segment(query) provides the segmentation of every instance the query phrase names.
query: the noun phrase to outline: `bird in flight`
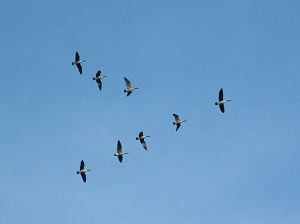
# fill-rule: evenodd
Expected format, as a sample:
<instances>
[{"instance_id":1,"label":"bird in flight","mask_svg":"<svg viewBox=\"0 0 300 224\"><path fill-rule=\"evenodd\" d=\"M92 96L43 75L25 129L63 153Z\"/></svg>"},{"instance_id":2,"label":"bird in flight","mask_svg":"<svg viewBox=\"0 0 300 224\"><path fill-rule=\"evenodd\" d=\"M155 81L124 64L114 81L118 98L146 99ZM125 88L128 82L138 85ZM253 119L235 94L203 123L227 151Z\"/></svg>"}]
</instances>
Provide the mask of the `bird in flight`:
<instances>
[{"instance_id":1,"label":"bird in flight","mask_svg":"<svg viewBox=\"0 0 300 224\"><path fill-rule=\"evenodd\" d=\"M176 127L176 131L180 128L181 124L181 123L186 122L188 121L186 120L180 120L179 115L175 114L173 114L174 118L175 118L175 122L173 122L173 126L174 125L178 126Z\"/></svg>"},{"instance_id":2,"label":"bird in flight","mask_svg":"<svg viewBox=\"0 0 300 224\"><path fill-rule=\"evenodd\" d=\"M123 160L123 155L128 154L130 153L125 152L124 154L122 151L122 146L120 141L118 139L117 148L117 153L114 154L114 156L117 156L119 160L120 164Z\"/></svg>"},{"instance_id":3,"label":"bird in flight","mask_svg":"<svg viewBox=\"0 0 300 224\"><path fill-rule=\"evenodd\" d=\"M127 96L128 96L132 93L134 89L140 89L138 88L133 88L130 81L125 77L124 78L124 79L126 83L126 89L124 89L124 93L127 92Z\"/></svg>"},{"instance_id":4,"label":"bird in flight","mask_svg":"<svg viewBox=\"0 0 300 224\"><path fill-rule=\"evenodd\" d=\"M226 112L225 111L224 105L226 102L230 102L232 100L224 100L223 97L223 89L221 88L219 92L219 101L214 103L216 104L214 105L219 105L219 107L222 113Z\"/></svg>"},{"instance_id":5,"label":"bird in flight","mask_svg":"<svg viewBox=\"0 0 300 224\"><path fill-rule=\"evenodd\" d=\"M97 83L100 91L102 90L102 83L101 79L106 77L108 76L103 76L101 75L101 71L99 70L96 74L96 76L92 78L94 79L92 80L96 80Z\"/></svg>"},{"instance_id":6,"label":"bird in flight","mask_svg":"<svg viewBox=\"0 0 300 224\"><path fill-rule=\"evenodd\" d=\"M145 136L142 131L139 133L139 137L136 137L136 140L140 140L140 142L145 150L147 150L147 146L145 141L145 137L146 138L151 136Z\"/></svg>"},{"instance_id":7,"label":"bird in flight","mask_svg":"<svg viewBox=\"0 0 300 224\"><path fill-rule=\"evenodd\" d=\"M80 170L76 172L78 173L76 174L81 174L82 179L85 184L86 182L86 173L87 171L91 171L91 169L86 170L84 167L85 167L85 164L83 160L82 160L80 164Z\"/></svg>"},{"instance_id":8,"label":"bird in flight","mask_svg":"<svg viewBox=\"0 0 300 224\"><path fill-rule=\"evenodd\" d=\"M76 65L78 69L80 74L82 74L82 68L81 64L82 62L86 62L86 60L80 60L80 57L78 52L76 52L75 57L75 61L71 63L73 64L71 65Z\"/></svg>"}]
</instances>

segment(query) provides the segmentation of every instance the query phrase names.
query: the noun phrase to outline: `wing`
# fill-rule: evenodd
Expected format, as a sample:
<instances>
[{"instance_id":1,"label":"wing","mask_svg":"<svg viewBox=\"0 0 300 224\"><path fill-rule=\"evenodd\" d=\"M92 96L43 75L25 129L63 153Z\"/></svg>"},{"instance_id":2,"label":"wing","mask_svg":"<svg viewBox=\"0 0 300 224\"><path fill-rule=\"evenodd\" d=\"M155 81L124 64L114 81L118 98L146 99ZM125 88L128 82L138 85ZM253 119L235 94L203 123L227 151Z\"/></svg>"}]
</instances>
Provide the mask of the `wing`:
<instances>
[{"instance_id":1,"label":"wing","mask_svg":"<svg viewBox=\"0 0 300 224\"><path fill-rule=\"evenodd\" d=\"M175 114L173 114L173 115L175 119L175 121L179 121L180 119L179 120L179 115Z\"/></svg>"},{"instance_id":2,"label":"wing","mask_svg":"<svg viewBox=\"0 0 300 224\"><path fill-rule=\"evenodd\" d=\"M131 91L129 92L127 92L127 96L128 96L133 92Z\"/></svg>"},{"instance_id":3,"label":"wing","mask_svg":"<svg viewBox=\"0 0 300 224\"><path fill-rule=\"evenodd\" d=\"M140 132L139 134L139 138L141 138L143 136L143 132Z\"/></svg>"},{"instance_id":4,"label":"wing","mask_svg":"<svg viewBox=\"0 0 300 224\"><path fill-rule=\"evenodd\" d=\"M123 160L123 156L121 155L120 155L118 157L120 164Z\"/></svg>"},{"instance_id":5,"label":"wing","mask_svg":"<svg viewBox=\"0 0 300 224\"><path fill-rule=\"evenodd\" d=\"M144 149L147 150L147 146L145 140L144 139L140 139L140 141Z\"/></svg>"},{"instance_id":6,"label":"wing","mask_svg":"<svg viewBox=\"0 0 300 224\"><path fill-rule=\"evenodd\" d=\"M132 88L130 81L125 77L124 78L124 79L126 83L127 88Z\"/></svg>"},{"instance_id":7,"label":"wing","mask_svg":"<svg viewBox=\"0 0 300 224\"><path fill-rule=\"evenodd\" d=\"M99 78L98 80L96 80L98 84L98 86L101 92L102 88L102 82Z\"/></svg>"},{"instance_id":8,"label":"wing","mask_svg":"<svg viewBox=\"0 0 300 224\"><path fill-rule=\"evenodd\" d=\"M78 52L76 52L75 57L75 62L79 61L80 60L80 56L79 56Z\"/></svg>"},{"instance_id":9,"label":"wing","mask_svg":"<svg viewBox=\"0 0 300 224\"><path fill-rule=\"evenodd\" d=\"M223 89L221 88L219 92L219 101L222 101L223 99Z\"/></svg>"},{"instance_id":10,"label":"wing","mask_svg":"<svg viewBox=\"0 0 300 224\"><path fill-rule=\"evenodd\" d=\"M122 153L122 146L120 141L118 139L117 147L117 151L118 155L120 153Z\"/></svg>"},{"instance_id":11,"label":"wing","mask_svg":"<svg viewBox=\"0 0 300 224\"><path fill-rule=\"evenodd\" d=\"M180 128L181 124L179 123L176 124L177 128L176 126L176 131Z\"/></svg>"},{"instance_id":12,"label":"wing","mask_svg":"<svg viewBox=\"0 0 300 224\"><path fill-rule=\"evenodd\" d=\"M99 77L101 75L101 71L100 70L96 73L96 77Z\"/></svg>"},{"instance_id":13,"label":"wing","mask_svg":"<svg viewBox=\"0 0 300 224\"><path fill-rule=\"evenodd\" d=\"M81 173L82 180L86 183L86 174L85 173Z\"/></svg>"},{"instance_id":14,"label":"wing","mask_svg":"<svg viewBox=\"0 0 300 224\"><path fill-rule=\"evenodd\" d=\"M80 166L80 170L83 170L85 166L84 161L82 159Z\"/></svg>"},{"instance_id":15,"label":"wing","mask_svg":"<svg viewBox=\"0 0 300 224\"><path fill-rule=\"evenodd\" d=\"M80 74L82 74L82 67L80 63L76 64L76 65L78 69Z\"/></svg>"},{"instance_id":16,"label":"wing","mask_svg":"<svg viewBox=\"0 0 300 224\"><path fill-rule=\"evenodd\" d=\"M220 104L219 106L222 113L226 112L225 111L224 104Z\"/></svg>"}]
</instances>

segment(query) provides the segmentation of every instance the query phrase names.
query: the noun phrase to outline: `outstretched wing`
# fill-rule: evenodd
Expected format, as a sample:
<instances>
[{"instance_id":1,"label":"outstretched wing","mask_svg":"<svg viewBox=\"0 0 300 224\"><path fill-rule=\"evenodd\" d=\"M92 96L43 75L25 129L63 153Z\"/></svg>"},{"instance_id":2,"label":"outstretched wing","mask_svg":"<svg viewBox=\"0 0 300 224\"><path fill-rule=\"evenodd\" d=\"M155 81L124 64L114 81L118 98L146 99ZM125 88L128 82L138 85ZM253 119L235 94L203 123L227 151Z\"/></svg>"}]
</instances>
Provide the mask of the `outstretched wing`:
<instances>
[{"instance_id":1,"label":"outstretched wing","mask_svg":"<svg viewBox=\"0 0 300 224\"><path fill-rule=\"evenodd\" d=\"M173 114L173 115L175 119L175 121L179 121L180 119L179 120L179 115L175 114Z\"/></svg>"},{"instance_id":2,"label":"outstretched wing","mask_svg":"<svg viewBox=\"0 0 300 224\"><path fill-rule=\"evenodd\" d=\"M75 62L79 61L80 59L79 53L77 52L76 51L75 58Z\"/></svg>"},{"instance_id":3,"label":"outstretched wing","mask_svg":"<svg viewBox=\"0 0 300 224\"><path fill-rule=\"evenodd\" d=\"M120 154L122 153L122 146L120 141L118 139L117 148L117 153Z\"/></svg>"},{"instance_id":4,"label":"outstretched wing","mask_svg":"<svg viewBox=\"0 0 300 224\"><path fill-rule=\"evenodd\" d=\"M176 124L177 128L176 126L176 131L180 128L181 124L179 123Z\"/></svg>"},{"instance_id":5,"label":"outstretched wing","mask_svg":"<svg viewBox=\"0 0 300 224\"><path fill-rule=\"evenodd\" d=\"M128 96L133 92L131 91L129 92L127 92L127 96Z\"/></svg>"},{"instance_id":6,"label":"outstretched wing","mask_svg":"<svg viewBox=\"0 0 300 224\"><path fill-rule=\"evenodd\" d=\"M140 141L144 149L147 150L147 146L145 140L144 139L140 139Z\"/></svg>"},{"instance_id":7,"label":"outstretched wing","mask_svg":"<svg viewBox=\"0 0 300 224\"><path fill-rule=\"evenodd\" d=\"M77 63L76 65L78 69L80 74L82 74L82 67L80 63Z\"/></svg>"},{"instance_id":8,"label":"outstretched wing","mask_svg":"<svg viewBox=\"0 0 300 224\"><path fill-rule=\"evenodd\" d=\"M86 175L83 171L81 174L82 179L86 184Z\"/></svg>"},{"instance_id":9,"label":"outstretched wing","mask_svg":"<svg viewBox=\"0 0 300 224\"><path fill-rule=\"evenodd\" d=\"M223 89L221 88L219 92L219 102L222 101L223 101Z\"/></svg>"},{"instance_id":10,"label":"outstretched wing","mask_svg":"<svg viewBox=\"0 0 300 224\"><path fill-rule=\"evenodd\" d=\"M101 75L101 71L100 70L96 73L96 77L99 77Z\"/></svg>"},{"instance_id":11,"label":"outstretched wing","mask_svg":"<svg viewBox=\"0 0 300 224\"><path fill-rule=\"evenodd\" d=\"M96 81L98 85L100 92L102 89L102 81L99 79L96 80Z\"/></svg>"},{"instance_id":12,"label":"outstretched wing","mask_svg":"<svg viewBox=\"0 0 300 224\"><path fill-rule=\"evenodd\" d=\"M223 114L225 111L224 104L219 104L220 109Z\"/></svg>"},{"instance_id":13,"label":"outstretched wing","mask_svg":"<svg viewBox=\"0 0 300 224\"><path fill-rule=\"evenodd\" d=\"M82 159L80 166L80 170L83 170L85 166L84 161Z\"/></svg>"},{"instance_id":14,"label":"outstretched wing","mask_svg":"<svg viewBox=\"0 0 300 224\"><path fill-rule=\"evenodd\" d=\"M132 88L130 81L125 77L124 78L124 79L126 83L127 88Z\"/></svg>"},{"instance_id":15,"label":"outstretched wing","mask_svg":"<svg viewBox=\"0 0 300 224\"><path fill-rule=\"evenodd\" d=\"M121 155L120 155L118 157L120 164L123 160L123 156Z\"/></svg>"}]
</instances>

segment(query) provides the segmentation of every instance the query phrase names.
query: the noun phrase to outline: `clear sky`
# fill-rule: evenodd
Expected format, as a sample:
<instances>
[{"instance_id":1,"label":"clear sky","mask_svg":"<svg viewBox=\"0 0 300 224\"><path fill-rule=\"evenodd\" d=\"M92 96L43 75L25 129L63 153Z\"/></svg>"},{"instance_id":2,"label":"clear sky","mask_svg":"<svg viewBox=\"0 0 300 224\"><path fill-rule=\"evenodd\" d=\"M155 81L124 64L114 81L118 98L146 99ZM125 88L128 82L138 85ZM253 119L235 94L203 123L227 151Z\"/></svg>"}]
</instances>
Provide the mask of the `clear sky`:
<instances>
[{"instance_id":1,"label":"clear sky","mask_svg":"<svg viewBox=\"0 0 300 224\"><path fill-rule=\"evenodd\" d=\"M0 166L2 178L0 186L0 223L17 224L21 223L40 224L66 223L157 224L173 223L206 224L300 223L300 150L299 145L300 121L299 117L300 23L300 2L289 0L169 1L154 0L68 1L4 1L0 2L1 54ZM226 104L224 115L215 104L220 87L224 89L224 97L233 101ZM82 64L84 74L80 75L76 67L71 65L77 50L86 62ZM93 170L87 173L87 183L83 183L80 176L76 174L82 159L86 162L86 168ZM92 78L99 69L109 77L104 79L101 93ZM138 88L128 98L123 91L125 87L124 75ZM115 156L118 139L122 143L124 152L128 152L121 165ZM141 130L152 137L146 139L148 150L144 150L135 138ZM173 124L173 112L188 121L176 132Z\"/></svg>"}]
</instances>

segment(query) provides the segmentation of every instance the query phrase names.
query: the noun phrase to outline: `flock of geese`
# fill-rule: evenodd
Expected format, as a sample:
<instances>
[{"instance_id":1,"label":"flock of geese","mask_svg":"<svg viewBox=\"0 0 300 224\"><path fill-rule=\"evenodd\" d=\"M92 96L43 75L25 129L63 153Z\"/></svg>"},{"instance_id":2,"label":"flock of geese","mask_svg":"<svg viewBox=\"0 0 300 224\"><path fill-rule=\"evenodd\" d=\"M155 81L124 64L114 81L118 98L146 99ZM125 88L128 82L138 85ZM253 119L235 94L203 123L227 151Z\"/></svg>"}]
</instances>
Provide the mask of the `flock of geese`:
<instances>
[{"instance_id":1,"label":"flock of geese","mask_svg":"<svg viewBox=\"0 0 300 224\"><path fill-rule=\"evenodd\" d=\"M219 95L218 100L214 105L219 106L221 112L224 113L225 109L224 105L226 102L230 102L232 100L224 100L223 95L223 90L222 87L219 91ZM122 146L120 140L118 140L117 145L117 153L114 154L114 156L117 156L120 163L123 161L123 155L130 154L126 152L124 153L122 150ZM71 63L73 64L71 65L76 65L80 74L82 74L82 67L81 63L86 62L86 60L80 60L80 56L78 52L76 52L75 55L75 61ZM91 169L85 169L85 164L83 160L82 160L80 164L80 170L76 173L81 175L83 182L86 182L86 172L91 171ZM102 79L108 76L102 76L100 70L98 70L96 74L93 78L96 82L100 91L102 90ZM140 89L132 86L130 81L125 77L124 78L126 85L126 89L124 89L124 93L127 93L127 97L136 89ZM139 140L145 150L147 150L147 145L144 139L151 136L146 136L141 130L138 137L136 137L136 140ZM173 114L175 120L172 125L176 125L176 132L180 128L182 123L187 122L187 120L181 120L177 114Z\"/></svg>"}]
</instances>

